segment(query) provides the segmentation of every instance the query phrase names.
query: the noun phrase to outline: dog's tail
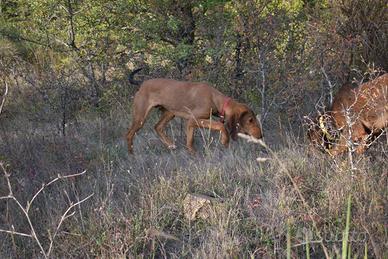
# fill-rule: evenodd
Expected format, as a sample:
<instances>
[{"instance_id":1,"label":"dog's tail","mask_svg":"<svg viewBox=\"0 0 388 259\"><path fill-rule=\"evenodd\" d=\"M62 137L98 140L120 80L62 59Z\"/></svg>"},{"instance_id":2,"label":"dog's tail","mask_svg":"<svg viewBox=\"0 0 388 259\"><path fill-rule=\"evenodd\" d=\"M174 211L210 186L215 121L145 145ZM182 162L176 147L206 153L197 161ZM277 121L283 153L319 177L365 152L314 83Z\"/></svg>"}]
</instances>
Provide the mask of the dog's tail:
<instances>
[{"instance_id":1,"label":"dog's tail","mask_svg":"<svg viewBox=\"0 0 388 259\"><path fill-rule=\"evenodd\" d=\"M131 84L137 85L141 85L143 81L139 81L134 79L134 75L136 74L144 68L139 68L134 70L128 75L128 79Z\"/></svg>"}]
</instances>

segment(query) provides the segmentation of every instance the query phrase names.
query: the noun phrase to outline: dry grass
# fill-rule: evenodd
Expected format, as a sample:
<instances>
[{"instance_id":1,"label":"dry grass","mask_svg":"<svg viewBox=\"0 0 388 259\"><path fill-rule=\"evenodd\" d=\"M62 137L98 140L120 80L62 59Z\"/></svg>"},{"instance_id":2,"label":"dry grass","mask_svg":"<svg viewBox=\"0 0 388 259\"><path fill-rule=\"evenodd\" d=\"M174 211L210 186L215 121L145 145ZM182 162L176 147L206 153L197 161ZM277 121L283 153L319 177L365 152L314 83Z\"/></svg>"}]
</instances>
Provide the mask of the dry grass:
<instances>
[{"instance_id":1,"label":"dry grass","mask_svg":"<svg viewBox=\"0 0 388 259\"><path fill-rule=\"evenodd\" d=\"M0 159L7 162L7 171L11 173L10 181L17 199L24 204L41 188L41 184L55 178L58 173L62 175L78 173L87 170L87 174L68 181L58 182L45 189L36 199L29 216L45 252L50 247L50 233L72 201L80 200L93 192L93 197L69 211L73 216L62 223L55 240L51 253L52 257L170 257L218 258L241 257L285 257L288 251L293 258L306 257L308 246L311 258L334 257L341 256L342 234L346 224L347 196L352 196L349 238L349 248L352 256L362 257L366 246L370 257L386 258L387 244L387 154L386 144L381 141L363 156L356 159L356 170L352 173L345 158L333 161L323 154L311 152L305 140L283 129L268 136L266 141L273 151L243 140L231 144L230 149L224 149L219 143L217 135L210 135L205 131L197 136L198 153L195 157L189 156L183 145L179 120L175 122L170 132L177 139L178 150L168 151L162 146L148 126L138 134L135 140L135 155L128 157L123 137L129 120L128 115L122 111L116 111L101 118L93 115L85 115L67 128L67 137L60 137L56 128L52 124L34 123L20 117L1 125ZM187 193L199 193L223 199L223 205L214 218L189 222L183 217L183 199ZM32 239L15 234L0 233L0 257L42 257L41 250ZM23 233L29 233L28 223L12 202L0 200L0 229L11 229ZM8 194L6 181L0 180L0 197ZM256 162L257 157L270 158L263 162ZM287 236L291 246L287 252Z\"/></svg>"}]
</instances>

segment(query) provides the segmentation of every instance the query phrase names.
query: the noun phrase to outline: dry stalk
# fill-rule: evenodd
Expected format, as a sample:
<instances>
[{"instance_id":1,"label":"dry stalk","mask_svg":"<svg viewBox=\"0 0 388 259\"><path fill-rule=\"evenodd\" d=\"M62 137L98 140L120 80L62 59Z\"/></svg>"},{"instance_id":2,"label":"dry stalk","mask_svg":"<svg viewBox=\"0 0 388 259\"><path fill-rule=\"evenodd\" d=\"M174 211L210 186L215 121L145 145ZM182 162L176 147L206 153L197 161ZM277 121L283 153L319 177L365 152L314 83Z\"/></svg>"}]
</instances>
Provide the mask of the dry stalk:
<instances>
[{"instance_id":1,"label":"dry stalk","mask_svg":"<svg viewBox=\"0 0 388 259\"><path fill-rule=\"evenodd\" d=\"M330 258L330 256L326 247L323 243L323 239L318 229L315 218L312 216L313 212L312 210L306 201L296 182L294 180L289 171L286 167L282 162L276 153L270 148L269 148L263 140L254 138L254 137L245 134L239 133L238 132L238 136L250 142L256 143L260 145L266 149L272 156L277 162L281 168L287 175L287 176L290 180L302 203L308 213L308 215L312 223L318 237L320 239L319 242L325 254L326 258Z\"/></svg>"},{"instance_id":2,"label":"dry stalk","mask_svg":"<svg viewBox=\"0 0 388 259\"><path fill-rule=\"evenodd\" d=\"M69 213L73 208L84 202L93 196L95 194L91 194L85 198L75 203L71 203L69 207L65 211L62 215L60 220L55 229L53 236L49 236L50 243L46 252L41 241L36 233L34 225L29 214L32 205L37 196L47 187L60 180L75 177L82 175L86 173L86 170L80 173L69 175L62 176L59 173L57 177L46 184L42 184L42 186L34 195L29 201L28 199L26 206L23 206L19 200L14 196L12 186L10 182L10 178L11 174L7 172L3 163L0 160L0 167L2 170L8 186L8 195L4 196L0 196L0 200L11 200L15 202L24 215L28 223L31 232L30 234L26 233L19 232L14 230L14 226L12 225L12 230L0 229L0 232L9 233L7 234L15 235L32 238L35 241L44 257L49 258L52 251L55 238L57 236L58 232L64 221L75 214L75 212Z\"/></svg>"},{"instance_id":3,"label":"dry stalk","mask_svg":"<svg viewBox=\"0 0 388 259\"><path fill-rule=\"evenodd\" d=\"M329 93L330 101L329 99L330 107L333 103L333 98L334 100L333 94L334 86L331 82L326 72L324 67L322 65L321 70L323 74L324 74L325 78L329 85Z\"/></svg>"},{"instance_id":4,"label":"dry stalk","mask_svg":"<svg viewBox=\"0 0 388 259\"><path fill-rule=\"evenodd\" d=\"M351 181L353 181L355 168L353 156L354 150L355 152L354 144L352 140L352 130L351 130L354 123L354 120L351 118L349 109L347 109L345 110L346 122L348 126L348 137L347 141L348 155L349 162L351 173Z\"/></svg>"},{"instance_id":5,"label":"dry stalk","mask_svg":"<svg viewBox=\"0 0 388 259\"><path fill-rule=\"evenodd\" d=\"M91 194L85 198L75 203L71 203L70 205L64 213L63 213L59 222L52 237L50 237L50 244L47 253L49 256L52 250L54 241L63 222L68 218L69 218L75 214L75 211L74 211L69 214L70 211L75 207L92 197L94 195L93 193Z\"/></svg>"},{"instance_id":6,"label":"dry stalk","mask_svg":"<svg viewBox=\"0 0 388 259\"><path fill-rule=\"evenodd\" d=\"M0 105L0 115L2 112L2 110L5 103L6 97L8 93L8 85L6 81L5 82L5 92L3 96L2 101Z\"/></svg>"}]
</instances>

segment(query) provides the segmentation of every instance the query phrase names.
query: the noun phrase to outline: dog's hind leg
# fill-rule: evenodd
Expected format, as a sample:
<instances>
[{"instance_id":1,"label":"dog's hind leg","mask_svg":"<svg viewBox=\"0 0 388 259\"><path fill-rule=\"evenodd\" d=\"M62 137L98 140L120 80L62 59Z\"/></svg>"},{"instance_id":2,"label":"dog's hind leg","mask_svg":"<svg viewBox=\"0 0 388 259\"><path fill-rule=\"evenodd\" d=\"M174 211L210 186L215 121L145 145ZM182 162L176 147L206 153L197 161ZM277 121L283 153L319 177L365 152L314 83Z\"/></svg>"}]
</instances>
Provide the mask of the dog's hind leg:
<instances>
[{"instance_id":1,"label":"dog's hind leg","mask_svg":"<svg viewBox=\"0 0 388 259\"><path fill-rule=\"evenodd\" d=\"M149 112L153 107L152 105L148 104L146 100L144 100L143 96L137 94L135 97L133 104L132 117L132 124L127 134L127 139L128 151L131 155L133 152L133 139L137 131L143 127L144 123Z\"/></svg>"},{"instance_id":2,"label":"dog's hind leg","mask_svg":"<svg viewBox=\"0 0 388 259\"><path fill-rule=\"evenodd\" d=\"M154 128L157 133L161 139L164 144L170 149L175 149L176 147L171 139L170 140L166 134L165 135L164 129L169 121L171 121L175 116L173 113L163 108L162 109L162 115L160 119Z\"/></svg>"}]
</instances>

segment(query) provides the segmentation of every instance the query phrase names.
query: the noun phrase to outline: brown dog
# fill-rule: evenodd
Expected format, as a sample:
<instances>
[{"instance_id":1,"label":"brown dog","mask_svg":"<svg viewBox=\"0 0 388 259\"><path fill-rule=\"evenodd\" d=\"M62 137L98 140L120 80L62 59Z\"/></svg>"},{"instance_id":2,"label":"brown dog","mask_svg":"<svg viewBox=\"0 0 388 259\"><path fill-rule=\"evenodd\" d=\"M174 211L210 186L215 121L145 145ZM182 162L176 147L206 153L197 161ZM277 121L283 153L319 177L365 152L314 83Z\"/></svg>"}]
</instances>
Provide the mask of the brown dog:
<instances>
[{"instance_id":1,"label":"brown dog","mask_svg":"<svg viewBox=\"0 0 388 259\"><path fill-rule=\"evenodd\" d=\"M224 126L223 119L225 117L228 130L233 140L237 140L237 133L239 132L247 134L256 138L262 138L262 131L253 111L244 104L239 103L224 95L214 88L205 83L197 83L158 78L144 81L134 98L132 111L133 117L132 124L127 134L128 148L129 153L132 153L133 139L136 132L143 126L148 114L153 107L158 107L163 111L159 122L155 125L155 129L164 144L170 149L174 149L175 145L167 136L164 131L166 124L176 116L181 117L187 120L186 132L187 138L187 147L192 154L195 151L193 147L194 133L195 128L205 128L220 131L222 144L227 146L229 142L229 135ZM139 69L132 72L129 78L131 83L138 84L141 83L133 80L133 76ZM209 119L213 115L221 117L221 122Z\"/></svg>"},{"instance_id":2,"label":"brown dog","mask_svg":"<svg viewBox=\"0 0 388 259\"><path fill-rule=\"evenodd\" d=\"M356 144L356 153L363 153L368 146L373 136L379 133L388 126L388 75L387 73L354 89L348 84L343 86L336 95L333 102L332 108L327 112L316 119L315 124L308 132L308 136L312 143L323 147L332 155L336 155L345 152L348 148L347 144L349 140Z\"/></svg>"}]
</instances>

